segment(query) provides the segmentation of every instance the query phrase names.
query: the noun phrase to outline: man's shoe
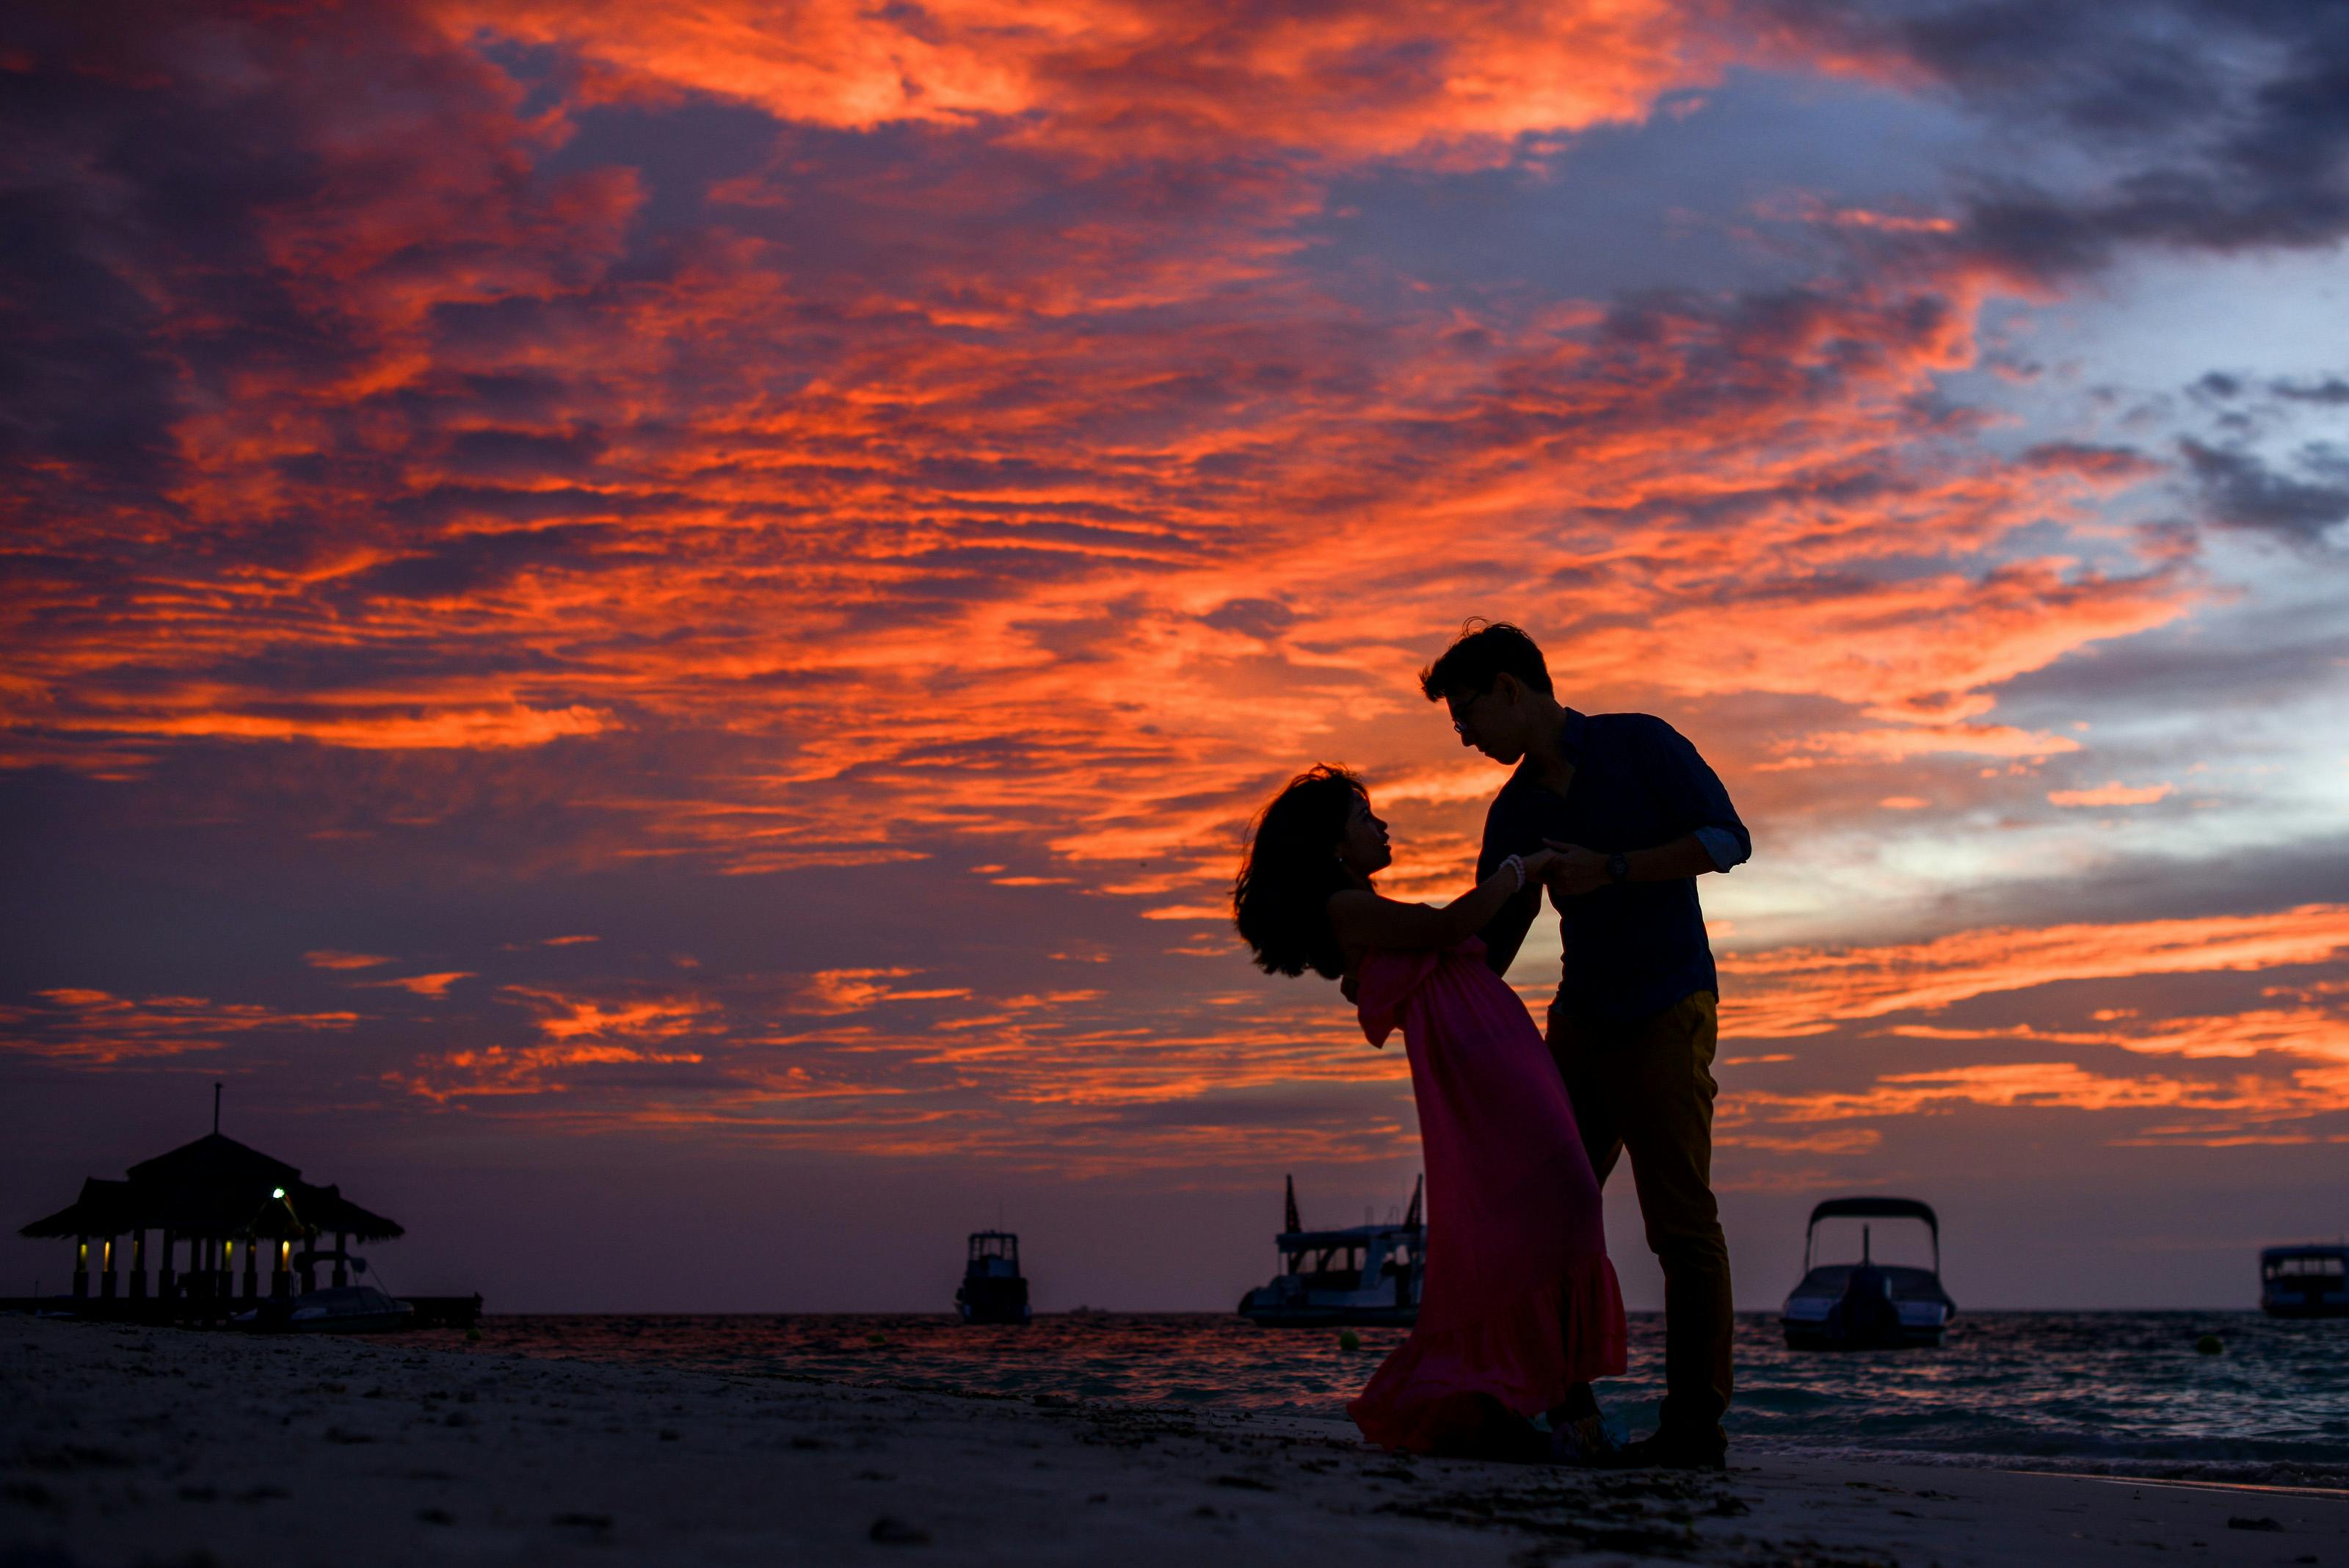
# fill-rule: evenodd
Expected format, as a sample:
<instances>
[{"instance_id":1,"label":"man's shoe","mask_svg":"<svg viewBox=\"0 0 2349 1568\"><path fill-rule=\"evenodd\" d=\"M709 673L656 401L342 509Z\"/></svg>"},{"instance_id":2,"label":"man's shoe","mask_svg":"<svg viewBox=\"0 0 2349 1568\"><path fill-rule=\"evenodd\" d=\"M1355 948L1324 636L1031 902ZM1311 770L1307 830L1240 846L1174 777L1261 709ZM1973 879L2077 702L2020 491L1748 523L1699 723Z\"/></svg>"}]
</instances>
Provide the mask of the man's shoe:
<instances>
[{"instance_id":1,"label":"man's shoe","mask_svg":"<svg viewBox=\"0 0 2349 1568\"><path fill-rule=\"evenodd\" d=\"M1551 1463L1579 1468L1612 1468L1622 1451L1607 1430L1602 1417L1595 1413L1578 1420L1554 1425L1549 1436Z\"/></svg>"},{"instance_id":2,"label":"man's shoe","mask_svg":"<svg viewBox=\"0 0 2349 1568\"><path fill-rule=\"evenodd\" d=\"M1725 1471L1725 1443L1686 1438L1669 1432L1658 1432L1626 1445L1599 1462L1608 1468Z\"/></svg>"}]
</instances>

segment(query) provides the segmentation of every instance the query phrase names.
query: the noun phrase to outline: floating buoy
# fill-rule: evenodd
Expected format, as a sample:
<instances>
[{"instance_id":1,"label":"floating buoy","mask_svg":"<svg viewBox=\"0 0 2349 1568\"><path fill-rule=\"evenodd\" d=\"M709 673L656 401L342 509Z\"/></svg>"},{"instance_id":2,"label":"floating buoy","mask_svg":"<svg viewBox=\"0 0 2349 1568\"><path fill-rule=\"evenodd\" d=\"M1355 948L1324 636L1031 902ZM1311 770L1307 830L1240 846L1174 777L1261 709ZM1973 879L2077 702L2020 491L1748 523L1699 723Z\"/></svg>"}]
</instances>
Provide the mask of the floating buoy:
<instances>
[{"instance_id":1,"label":"floating buoy","mask_svg":"<svg viewBox=\"0 0 2349 1568\"><path fill-rule=\"evenodd\" d=\"M1359 1334L1351 1329L1343 1330L1339 1337L1340 1349L1346 1352L1358 1352L1361 1348L1361 1343Z\"/></svg>"},{"instance_id":2,"label":"floating buoy","mask_svg":"<svg viewBox=\"0 0 2349 1568\"><path fill-rule=\"evenodd\" d=\"M885 1334L877 1332L868 1333L865 1338L866 1345L876 1347L888 1345L889 1342L888 1338Z\"/></svg>"},{"instance_id":3,"label":"floating buoy","mask_svg":"<svg viewBox=\"0 0 2349 1568\"><path fill-rule=\"evenodd\" d=\"M2197 1340L2195 1347L2199 1354L2213 1355L2222 1354L2223 1347L2221 1340L2216 1334L2205 1334Z\"/></svg>"}]
</instances>

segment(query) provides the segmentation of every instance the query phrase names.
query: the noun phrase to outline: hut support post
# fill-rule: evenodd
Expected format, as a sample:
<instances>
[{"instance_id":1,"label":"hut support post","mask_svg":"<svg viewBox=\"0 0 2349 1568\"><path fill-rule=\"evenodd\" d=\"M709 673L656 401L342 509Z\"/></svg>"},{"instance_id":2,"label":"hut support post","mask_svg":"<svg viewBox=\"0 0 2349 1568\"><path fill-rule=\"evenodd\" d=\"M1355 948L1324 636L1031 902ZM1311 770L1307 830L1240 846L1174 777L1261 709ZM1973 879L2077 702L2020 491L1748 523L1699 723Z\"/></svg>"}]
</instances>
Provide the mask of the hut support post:
<instances>
[{"instance_id":1,"label":"hut support post","mask_svg":"<svg viewBox=\"0 0 2349 1568\"><path fill-rule=\"evenodd\" d=\"M88 1294L88 1238L85 1235L76 1237L76 1251L71 1289L72 1297L85 1300Z\"/></svg>"},{"instance_id":2,"label":"hut support post","mask_svg":"<svg viewBox=\"0 0 2349 1568\"><path fill-rule=\"evenodd\" d=\"M167 1229L161 1232L160 1262L157 1280L157 1293L159 1297L166 1301L172 1299L176 1293L174 1250L176 1245L176 1239L172 1231Z\"/></svg>"},{"instance_id":3,"label":"hut support post","mask_svg":"<svg viewBox=\"0 0 2349 1568\"><path fill-rule=\"evenodd\" d=\"M273 1297L282 1298L291 1294L290 1240L280 1239L276 1244L276 1253L272 1275L271 1293Z\"/></svg>"},{"instance_id":4,"label":"hut support post","mask_svg":"<svg viewBox=\"0 0 2349 1568\"><path fill-rule=\"evenodd\" d=\"M148 1280L146 1264L145 1231L143 1227L131 1232L131 1262L129 1283L129 1293L132 1299L144 1301L148 1294Z\"/></svg>"},{"instance_id":5,"label":"hut support post","mask_svg":"<svg viewBox=\"0 0 2349 1568\"><path fill-rule=\"evenodd\" d=\"M110 1301L118 1295L118 1279L115 1262L115 1237L108 1236L102 1240L102 1267L100 1298Z\"/></svg>"},{"instance_id":6,"label":"hut support post","mask_svg":"<svg viewBox=\"0 0 2349 1568\"><path fill-rule=\"evenodd\" d=\"M339 1231L336 1233L336 1250L332 1277L332 1284L337 1287L347 1286L349 1282L347 1265L347 1234Z\"/></svg>"},{"instance_id":7,"label":"hut support post","mask_svg":"<svg viewBox=\"0 0 2349 1568\"><path fill-rule=\"evenodd\" d=\"M257 1267L260 1242L255 1238L247 1238L244 1244L243 1273L242 1295L248 1301L257 1298L259 1292Z\"/></svg>"}]
</instances>

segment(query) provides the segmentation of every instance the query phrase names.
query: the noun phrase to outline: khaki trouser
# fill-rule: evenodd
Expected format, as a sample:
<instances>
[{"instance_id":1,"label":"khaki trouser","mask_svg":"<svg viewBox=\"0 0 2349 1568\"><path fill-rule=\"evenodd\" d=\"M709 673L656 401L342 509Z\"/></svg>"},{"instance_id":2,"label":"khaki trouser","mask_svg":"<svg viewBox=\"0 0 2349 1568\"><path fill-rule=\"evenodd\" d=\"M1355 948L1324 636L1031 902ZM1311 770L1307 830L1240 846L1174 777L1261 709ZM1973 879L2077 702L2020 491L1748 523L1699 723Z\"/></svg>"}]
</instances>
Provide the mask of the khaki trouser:
<instances>
[{"instance_id":1,"label":"khaki trouser","mask_svg":"<svg viewBox=\"0 0 2349 1568\"><path fill-rule=\"evenodd\" d=\"M1717 1044L1716 996L1699 991L1652 1017L1620 1024L1574 1017L1552 1005L1547 1040L1569 1092L1580 1133L1595 1174L1603 1187L1619 1155L1629 1151L1648 1245L1661 1265L1665 1280L1666 1340L1662 1431L1704 1443L1722 1441L1720 1421L1733 1393L1733 1303L1727 1251L1710 1183L1711 1124L1717 1086L1711 1072Z\"/></svg>"}]
</instances>

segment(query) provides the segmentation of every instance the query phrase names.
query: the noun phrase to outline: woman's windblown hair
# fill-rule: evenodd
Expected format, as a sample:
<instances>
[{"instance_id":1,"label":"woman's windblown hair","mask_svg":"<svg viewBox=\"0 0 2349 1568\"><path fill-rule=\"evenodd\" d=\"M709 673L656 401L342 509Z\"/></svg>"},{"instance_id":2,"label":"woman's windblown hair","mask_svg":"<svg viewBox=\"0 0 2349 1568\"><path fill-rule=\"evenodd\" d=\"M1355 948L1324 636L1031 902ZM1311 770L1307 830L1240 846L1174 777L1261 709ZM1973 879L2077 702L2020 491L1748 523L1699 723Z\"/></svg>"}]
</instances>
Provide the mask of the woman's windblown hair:
<instances>
[{"instance_id":1,"label":"woman's windblown hair","mask_svg":"<svg viewBox=\"0 0 2349 1568\"><path fill-rule=\"evenodd\" d=\"M1368 798L1362 783L1340 767L1319 764L1293 780L1257 817L1233 892L1234 919L1257 963L1267 971L1299 977L1309 967L1326 978L1337 979L1344 971L1345 956L1331 929L1325 909L1330 895L1353 883L1335 854L1355 800Z\"/></svg>"}]
</instances>

